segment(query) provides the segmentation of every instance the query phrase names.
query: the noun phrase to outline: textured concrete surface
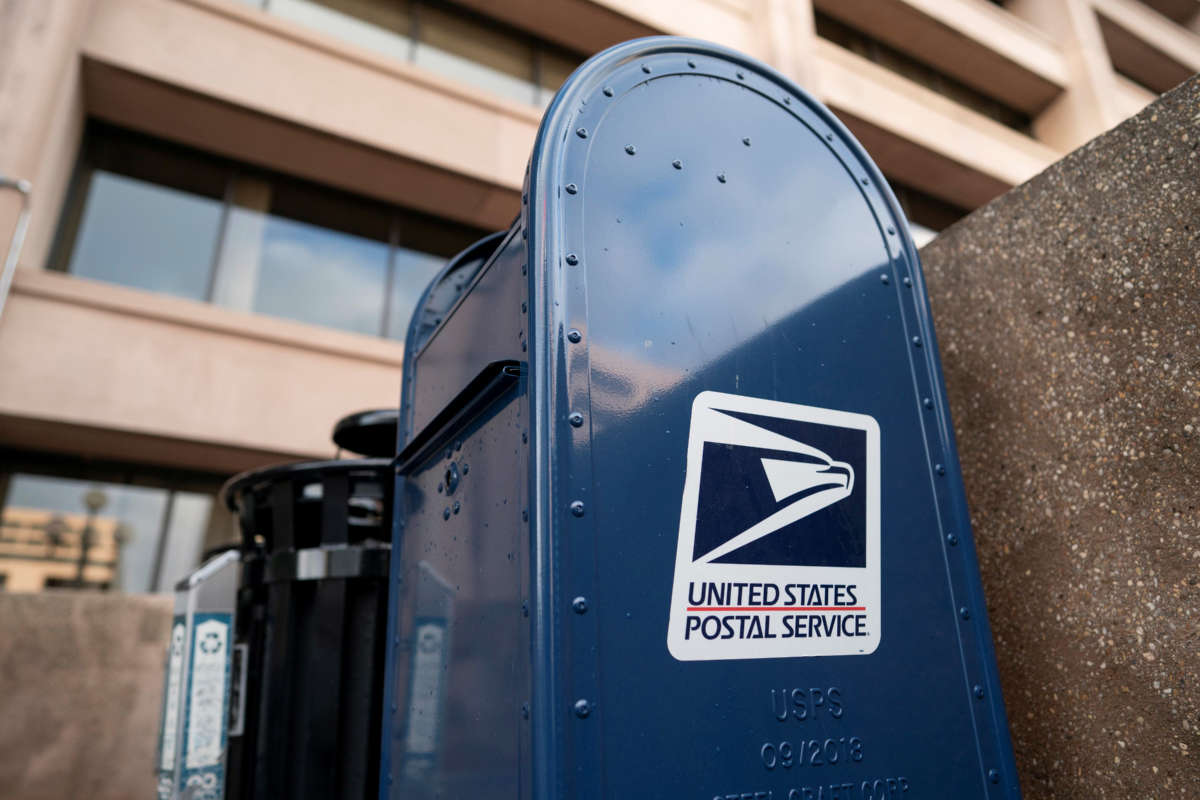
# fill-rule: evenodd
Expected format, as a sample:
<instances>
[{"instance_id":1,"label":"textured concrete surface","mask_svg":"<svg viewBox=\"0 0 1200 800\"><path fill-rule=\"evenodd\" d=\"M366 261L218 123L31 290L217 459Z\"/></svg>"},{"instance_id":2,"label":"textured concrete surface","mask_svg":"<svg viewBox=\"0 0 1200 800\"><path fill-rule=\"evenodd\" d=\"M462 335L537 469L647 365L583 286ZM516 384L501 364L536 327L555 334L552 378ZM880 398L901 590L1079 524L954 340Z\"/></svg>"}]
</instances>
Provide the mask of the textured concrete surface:
<instances>
[{"instance_id":1,"label":"textured concrete surface","mask_svg":"<svg viewBox=\"0 0 1200 800\"><path fill-rule=\"evenodd\" d=\"M42 594L0 594L0 765L0 798L7 800L61 800L68 797L101 800L148 798L155 792L152 769L162 689L164 657L171 614L171 597L54 592Z\"/></svg>"},{"instance_id":2,"label":"textured concrete surface","mask_svg":"<svg viewBox=\"0 0 1200 800\"><path fill-rule=\"evenodd\" d=\"M940 342L1022 786L1027 798L1168 798L1200 795L1200 203L1200 79L1193 79L1132 119L949 229L922 252Z\"/></svg>"}]
</instances>

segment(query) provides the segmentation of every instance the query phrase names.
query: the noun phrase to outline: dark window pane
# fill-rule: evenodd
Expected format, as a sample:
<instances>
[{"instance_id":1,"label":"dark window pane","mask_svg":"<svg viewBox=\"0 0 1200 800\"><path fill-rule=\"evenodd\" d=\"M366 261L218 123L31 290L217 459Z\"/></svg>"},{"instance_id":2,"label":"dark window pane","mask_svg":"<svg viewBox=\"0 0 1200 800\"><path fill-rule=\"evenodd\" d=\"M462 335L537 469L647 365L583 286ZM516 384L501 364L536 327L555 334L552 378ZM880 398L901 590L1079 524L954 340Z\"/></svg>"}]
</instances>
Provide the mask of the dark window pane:
<instances>
[{"instance_id":1,"label":"dark window pane","mask_svg":"<svg viewBox=\"0 0 1200 800\"><path fill-rule=\"evenodd\" d=\"M81 222L69 263L69 271L77 275L198 300L205 299L221 215L221 203L214 199L97 169L88 181Z\"/></svg>"},{"instance_id":2,"label":"dark window pane","mask_svg":"<svg viewBox=\"0 0 1200 800\"><path fill-rule=\"evenodd\" d=\"M230 174L227 162L216 157L162 140L92 121L88 125L83 160L87 166L139 179L148 182L219 200L224 196Z\"/></svg>"},{"instance_id":3,"label":"dark window pane","mask_svg":"<svg viewBox=\"0 0 1200 800\"><path fill-rule=\"evenodd\" d=\"M327 187L292 179L279 175L272 175L266 179L269 183L268 197L264 205L261 188L255 197L247 197L243 191L234 191L235 204L270 212L273 216L286 218L381 242L388 242L391 234L394 212L392 207L366 198ZM249 176L239 176L237 187L258 182Z\"/></svg>"}]
</instances>

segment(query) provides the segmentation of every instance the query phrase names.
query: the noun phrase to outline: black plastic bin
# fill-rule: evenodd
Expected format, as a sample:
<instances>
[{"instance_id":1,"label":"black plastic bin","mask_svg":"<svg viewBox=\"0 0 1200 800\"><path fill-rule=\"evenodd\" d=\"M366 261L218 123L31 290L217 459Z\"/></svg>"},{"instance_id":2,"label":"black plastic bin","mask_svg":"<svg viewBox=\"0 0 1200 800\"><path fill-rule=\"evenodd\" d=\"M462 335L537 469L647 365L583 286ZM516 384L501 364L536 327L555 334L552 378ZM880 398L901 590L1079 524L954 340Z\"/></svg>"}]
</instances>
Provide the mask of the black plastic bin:
<instances>
[{"instance_id":1,"label":"black plastic bin","mask_svg":"<svg viewBox=\"0 0 1200 800\"><path fill-rule=\"evenodd\" d=\"M378 734L383 710L383 672L387 617L387 592L393 500L392 461L396 427L396 411L371 411L347 417L337 424L333 438L340 447L369 457L279 465L238 475L222 489L223 502L238 516L244 570L238 596L225 798L232 800L271 798L363 800L377 796L379 780Z\"/></svg>"}]
</instances>

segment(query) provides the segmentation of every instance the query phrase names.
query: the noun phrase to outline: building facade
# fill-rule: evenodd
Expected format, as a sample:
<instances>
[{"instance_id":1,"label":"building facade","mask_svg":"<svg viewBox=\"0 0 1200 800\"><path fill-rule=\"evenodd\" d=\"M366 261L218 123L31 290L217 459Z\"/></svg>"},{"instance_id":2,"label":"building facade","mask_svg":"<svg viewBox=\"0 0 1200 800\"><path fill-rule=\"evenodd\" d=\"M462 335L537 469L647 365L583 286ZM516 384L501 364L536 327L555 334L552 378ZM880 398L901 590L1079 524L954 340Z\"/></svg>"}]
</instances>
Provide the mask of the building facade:
<instances>
[{"instance_id":1,"label":"building facade","mask_svg":"<svg viewBox=\"0 0 1200 800\"><path fill-rule=\"evenodd\" d=\"M333 456L328 431L344 413L397 404L406 322L419 292L445 259L485 233L507 227L517 213L523 172L542 112L560 83L592 53L627 38L664 33L714 40L764 60L826 102L864 144L894 186L920 242L1144 107L1151 99L1200 69L1200 0L455 0L8 0L0 9L0 245L19 264L0 316L0 576L13 590L79 586L159 593L233 532L214 492L233 472L282 460Z\"/></svg>"}]
</instances>

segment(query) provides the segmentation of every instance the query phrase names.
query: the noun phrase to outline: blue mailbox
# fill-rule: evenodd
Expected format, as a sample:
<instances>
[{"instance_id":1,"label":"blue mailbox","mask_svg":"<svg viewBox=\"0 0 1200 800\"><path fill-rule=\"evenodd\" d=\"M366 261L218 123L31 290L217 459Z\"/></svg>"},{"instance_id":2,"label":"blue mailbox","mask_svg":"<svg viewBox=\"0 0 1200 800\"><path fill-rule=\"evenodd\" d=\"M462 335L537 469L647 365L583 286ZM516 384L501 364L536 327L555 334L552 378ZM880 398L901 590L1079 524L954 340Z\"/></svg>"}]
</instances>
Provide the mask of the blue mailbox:
<instances>
[{"instance_id":1,"label":"blue mailbox","mask_svg":"<svg viewBox=\"0 0 1200 800\"><path fill-rule=\"evenodd\" d=\"M858 800L1020 796L933 329L917 253L894 195L867 154L829 111L781 75L737 53L696 41L654 37L614 47L590 60L569 79L545 115L531 156L520 216L508 232L489 237L451 262L423 299L410 330L401 410L381 798L694 798L698 800Z\"/></svg>"}]
</instances>

